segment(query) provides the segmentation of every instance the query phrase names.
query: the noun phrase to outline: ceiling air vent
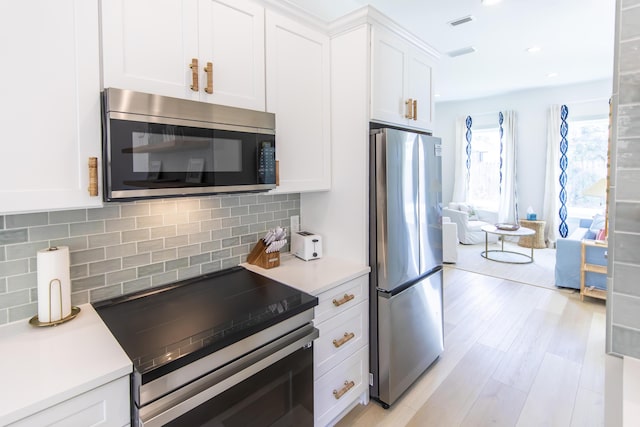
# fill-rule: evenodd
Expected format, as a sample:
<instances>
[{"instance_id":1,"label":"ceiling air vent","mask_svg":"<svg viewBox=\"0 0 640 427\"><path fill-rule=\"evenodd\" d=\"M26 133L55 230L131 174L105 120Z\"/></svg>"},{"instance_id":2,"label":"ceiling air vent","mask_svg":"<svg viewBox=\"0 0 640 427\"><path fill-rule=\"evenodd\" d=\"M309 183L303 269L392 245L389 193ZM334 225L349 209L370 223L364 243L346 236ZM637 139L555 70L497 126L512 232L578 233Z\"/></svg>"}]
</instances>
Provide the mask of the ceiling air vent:
<instances>
[{"instance_id":1,"label":"ceiling air vent","mask_svg":"<svg viewBox=\"0 0 640 427\"><path fill-rule=\"evenodd\" d=\"M475 20L475 17L471 15L464 17L448 22L450 26L454 27L471 22L471 21Z\"/></svg>"},{"instance_id":2,"label":"ceiling air vent","mask_svg":"<svg viewBox=\"0 0 640 427\"><path fill-rule=\"evenodd\" d=\"M476 47L467 47L448 52L447 55L450 57L456 57L472 53L476 51Z\"/></svg>"}]
</instances>

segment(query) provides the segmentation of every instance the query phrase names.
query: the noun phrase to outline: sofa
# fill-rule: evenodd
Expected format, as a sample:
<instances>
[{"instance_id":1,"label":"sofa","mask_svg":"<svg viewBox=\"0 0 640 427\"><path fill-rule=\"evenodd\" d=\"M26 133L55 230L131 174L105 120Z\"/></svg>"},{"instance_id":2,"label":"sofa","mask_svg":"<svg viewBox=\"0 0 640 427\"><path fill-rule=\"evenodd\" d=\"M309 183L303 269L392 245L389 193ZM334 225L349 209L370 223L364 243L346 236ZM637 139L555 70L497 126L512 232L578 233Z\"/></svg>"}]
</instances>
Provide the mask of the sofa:
<instances>
[{"instance_id":1,"label":"sofa","mask_svg":"<svg viewBox=\"0 0 640 427\"><path fill-rule=\"evenodd\" d=\"M576 289L580 289L581 247L581 240L586 239L595 240L598 235L604 227L604 217L600 215L596 215L593 219L581 219L578 228L574 231L566 238L557 239L556 246L555 281L556 286L560 287ZM607 262L606 253L608 248L602 247L586 246L586 263L606 266ZM589 286L594 286L600 289L606 289L606 275L598 273L586 272L585 283Z\"/></svg>"},{"instance_id":2,"label":"sofa","mask_svg":"<svg viewBox=\"0 0 640 427\"><path fill-rule=\"evenodd\" d=\"M497 212L493 212L475 208L471 205L465 203L455 202L450 202L447 208L443 208L442 216L450 218L452 222L456 224L459 242L463 244L476 244L485 242L485 232L481 230L482 226L487 225L496 225L498 218ZM497 242L498 236L493 234L488 234L488 242Z\"/></svg>"}]
</instances>

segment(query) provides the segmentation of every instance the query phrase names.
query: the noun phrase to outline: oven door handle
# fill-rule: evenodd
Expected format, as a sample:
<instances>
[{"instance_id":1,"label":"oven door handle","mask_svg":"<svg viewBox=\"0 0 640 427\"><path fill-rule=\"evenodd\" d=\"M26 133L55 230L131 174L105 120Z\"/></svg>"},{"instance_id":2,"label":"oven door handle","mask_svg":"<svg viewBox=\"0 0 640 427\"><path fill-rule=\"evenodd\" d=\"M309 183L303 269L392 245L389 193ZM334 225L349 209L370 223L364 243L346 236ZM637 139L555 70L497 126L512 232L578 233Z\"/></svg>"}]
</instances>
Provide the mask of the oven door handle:
<instances>
[{"instance_id":1,"label":"oven door handle","mask_svg":"<svg viewBox=\"0 0 640 427\"><path fill-rule=\"evenodd\" d=\"M319 331L309 324L276 340L185 386L180 389L149 404L140 409L136 421L139 427L150 427L161 426L177 418L280 360L303 347L308 346L313 340L319 336Z\"/></svg>"}]
</instances>

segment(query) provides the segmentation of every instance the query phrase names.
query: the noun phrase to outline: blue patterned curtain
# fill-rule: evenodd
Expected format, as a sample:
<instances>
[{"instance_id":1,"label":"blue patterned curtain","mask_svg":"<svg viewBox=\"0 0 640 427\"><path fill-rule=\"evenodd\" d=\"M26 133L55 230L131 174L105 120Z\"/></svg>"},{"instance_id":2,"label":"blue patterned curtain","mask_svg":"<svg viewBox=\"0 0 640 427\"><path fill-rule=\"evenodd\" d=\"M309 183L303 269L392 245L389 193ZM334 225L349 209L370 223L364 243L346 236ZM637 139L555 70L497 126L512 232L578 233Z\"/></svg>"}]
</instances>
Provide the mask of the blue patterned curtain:
<instances>
[{"instance_id":1,"label":"blue patterned curtain","mask_svg":"<svg viewBox=\"0 0 640 427\"><path fill-rule=\"evenodd\" d=\"M471 154L472 152L471 144L472 138L472 132L471 128L472 124L472 120L471 116L467 116L465 121L466 127L466 132L465 136L466 140L466 150L465 148L467 158L466 159L466 176L467 188L470 181Z\"/></svg>"},{"instance_id":2,"label":"blue patterned curtain","mask_svg":"<svg viewBox=\"0 0 640 427\"><path fill-rule=\"evenodd\" d=\"M567 185L567 172L568 160L567 156L568 144L567 138L568 130L567 117L568 119L568 107L562 104L560 112L561 119L560 130L561 139L560 146L561 157L560 158L560 174L559 178L560 188L559 198L560 202L559 217L560 218L559 231L561 237L565 238L568 234L568 227L566 222L567 216L567 210L566 206L567 198L566 183Z\"/></svg>"}]
</instances>

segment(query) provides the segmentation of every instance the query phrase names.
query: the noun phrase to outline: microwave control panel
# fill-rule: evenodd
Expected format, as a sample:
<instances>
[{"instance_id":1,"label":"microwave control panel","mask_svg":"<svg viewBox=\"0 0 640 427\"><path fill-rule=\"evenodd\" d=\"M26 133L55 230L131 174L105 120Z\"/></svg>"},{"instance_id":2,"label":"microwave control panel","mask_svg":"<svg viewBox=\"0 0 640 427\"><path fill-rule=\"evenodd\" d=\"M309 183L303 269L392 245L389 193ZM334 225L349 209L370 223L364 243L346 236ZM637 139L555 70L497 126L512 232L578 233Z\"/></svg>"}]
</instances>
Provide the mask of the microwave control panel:
<instances>
[{"instance_id":1,"label":"microwave control panel","mask_svg":"<svg viewBox=\"0 0 640 427\"><path fill-rule=\"evenodd\" d=\"M259 152L259 157L258 170L260 183L265 184L274 184L276 181L275 147L272 141L262 141Z\"/></svg>"}]
</instances>

